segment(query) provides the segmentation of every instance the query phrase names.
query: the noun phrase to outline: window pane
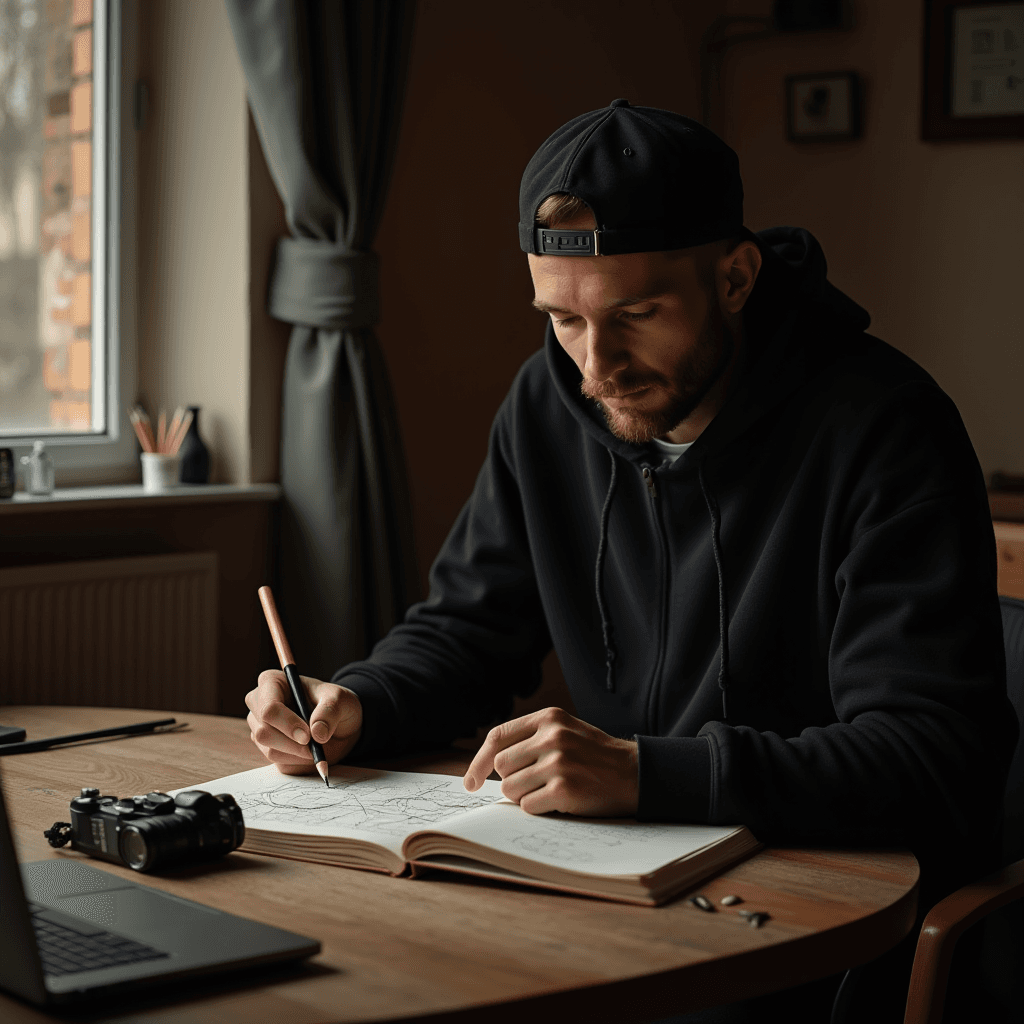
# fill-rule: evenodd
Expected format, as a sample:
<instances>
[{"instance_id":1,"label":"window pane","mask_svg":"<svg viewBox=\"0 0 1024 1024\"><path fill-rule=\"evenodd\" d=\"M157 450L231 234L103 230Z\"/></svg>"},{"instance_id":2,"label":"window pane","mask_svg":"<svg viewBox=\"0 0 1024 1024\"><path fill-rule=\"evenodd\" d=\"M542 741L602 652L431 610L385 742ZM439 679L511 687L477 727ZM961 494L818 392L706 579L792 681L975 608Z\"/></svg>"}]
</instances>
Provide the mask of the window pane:
<instances>
[{"instance_id":1,"label":"window pane","mask_svg":"<svg viewBox=\"0 0 1024 1024\"><path fill-rule=\"evenodd\" d=\"M93 5L91 0L0 0L0 433L89 432L92 428L92 253Z\"/></svg>"}]
</instances>

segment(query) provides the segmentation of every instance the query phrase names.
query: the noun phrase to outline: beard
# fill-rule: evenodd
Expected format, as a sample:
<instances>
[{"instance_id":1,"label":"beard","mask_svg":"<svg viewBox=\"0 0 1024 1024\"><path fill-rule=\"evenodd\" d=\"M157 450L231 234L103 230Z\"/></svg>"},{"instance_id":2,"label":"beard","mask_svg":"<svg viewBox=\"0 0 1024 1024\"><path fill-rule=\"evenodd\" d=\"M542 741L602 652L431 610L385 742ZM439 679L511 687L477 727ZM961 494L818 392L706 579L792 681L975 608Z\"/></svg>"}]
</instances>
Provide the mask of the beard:
<instances>
[{"instance_id":1,"label":"beard","mask_svg":"<svg viewBox=\"0 0 1024 1024\"><path fill-rule=\"evenodd\" d=\"M734 336L724 321L717 303L712 303L695 345L677 364L671 378L660 374L628 375L616 380L592 381L585 378L581 381L581 393L601 407L610 432L620 440L640 444L662 437L690 415L719 380L730 365L735 349ZM657 407L644 409L626 407L612 408L603 402L602 398L622 396L645 388L662 392L664 396ZM651 395L645 395L642 401L650 401Z\"/></svg>"}]
</instances>

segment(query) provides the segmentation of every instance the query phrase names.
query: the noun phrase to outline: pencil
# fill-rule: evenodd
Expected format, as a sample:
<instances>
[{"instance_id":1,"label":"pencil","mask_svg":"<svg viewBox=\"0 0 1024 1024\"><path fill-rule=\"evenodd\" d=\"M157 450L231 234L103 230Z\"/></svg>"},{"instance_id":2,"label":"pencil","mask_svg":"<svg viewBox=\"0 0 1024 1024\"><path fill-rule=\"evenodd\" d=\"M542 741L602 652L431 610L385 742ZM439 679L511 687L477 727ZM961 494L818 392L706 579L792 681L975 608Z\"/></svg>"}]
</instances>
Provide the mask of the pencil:
<instances>
[{"instance_id":1,"label":"pencil","mask_svg":"<svg viewBox=\"0 0 1024 1024\"><path fill-rule=\"evenodd\" d=\"M165 442L166 446L166 451L170 454L175 454L174 445L177 429L180 424L183 412L182 408L179 404L174 413L172 419L167 429L167 434Z\"/></svg>"},{"instance_id":2,"label":"pencil","mask_svg":"<svg viewBox=\"0 0 1024 1024\"><path fill-rule=\"evenodd\" d=\"M183 416L178 428L176 436L172 440L171 449L170 447L171 454L177 454L192 422L193 414L189 409Z\"/></svg>"},{"instance_id":3,"label":"pencil","mask_svg":"<svg viewBox=\"0 0 1024 1024\"><path fill-rule=\"evenodd\" d=\"M130 419L134 430L144 451L149 452L153 451L137 414L134 410L130 414Z\"/></svg>"},{"instance_id":4,"label":"pencil","mask_svg":"<svg viewBox=\"0 0 1024 1024\"><path fill-rule=\"evenodd\" d=\"M303 686L279 618L270 586L262 586L258 592L281 665L290 687L297 712L308 726L310 721L310 711ZM310 731L310 741L308 745L318 772L329 788L328 765L322 747L314 740Z\"/></svg>"},{"instance_id":5,"label":"pencil","mask_svg":"<svg viewBox=\"0 0 1024 1024\"><path fill-rule=\"evenodd\" d=\"M147 440L148 447L144 446L146 451L151 452L156 452L156 447L151 425L148 415L142 407L137 404L134 408L138 422Z\"/></svg>"}]
</instances>

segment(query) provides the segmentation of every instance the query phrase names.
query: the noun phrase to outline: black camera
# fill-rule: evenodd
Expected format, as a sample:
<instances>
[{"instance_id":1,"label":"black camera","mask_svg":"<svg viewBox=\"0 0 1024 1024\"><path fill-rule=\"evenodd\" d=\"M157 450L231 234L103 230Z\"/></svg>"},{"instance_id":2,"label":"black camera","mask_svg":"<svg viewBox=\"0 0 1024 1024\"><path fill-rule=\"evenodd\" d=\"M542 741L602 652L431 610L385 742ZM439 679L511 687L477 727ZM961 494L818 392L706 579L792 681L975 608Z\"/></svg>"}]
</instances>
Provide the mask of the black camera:
<instances>
[{"instance_id":1,"label":"black camera","mask_svg":"<svg viewBox=\"0 0 1024 1024\"><path fill-rule=\"evenodd\" d=\"M171 866L179 866L218 858L238 848L244 840L245 828L242 813L232 796L225 794L215 796L200 790L183 791L174 797L158 792L122 799L100 795L99 789L83 788L80 796L70 802L71 823L57 823L44 834L52 846L59 847L70 842L73 849L144 872Z\"/></svg>"}]
</instances>

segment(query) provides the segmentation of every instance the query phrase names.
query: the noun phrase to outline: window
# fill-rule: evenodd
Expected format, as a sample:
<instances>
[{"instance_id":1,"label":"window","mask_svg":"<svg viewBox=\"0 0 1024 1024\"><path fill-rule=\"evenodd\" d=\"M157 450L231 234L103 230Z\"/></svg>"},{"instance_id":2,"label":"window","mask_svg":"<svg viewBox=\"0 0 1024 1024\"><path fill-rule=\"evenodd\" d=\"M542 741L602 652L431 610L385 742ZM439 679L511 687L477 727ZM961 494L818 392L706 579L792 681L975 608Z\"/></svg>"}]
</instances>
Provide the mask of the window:
<instances>
[{"instance_id":1,"label":"window","mask_svg":"<svg viewBox=\"0 0 1024 1024\"><path fill-rule=\"evenodd\" d=\"M37 437L45 440L55 459L59 486L69 481L67 470L96 470L134 463L133 445L118 428L127 383L127 349L119 335L121 210L121 3L111 0L0 0L0 444L26 450Z\"/></svg>"}]
</instances>

